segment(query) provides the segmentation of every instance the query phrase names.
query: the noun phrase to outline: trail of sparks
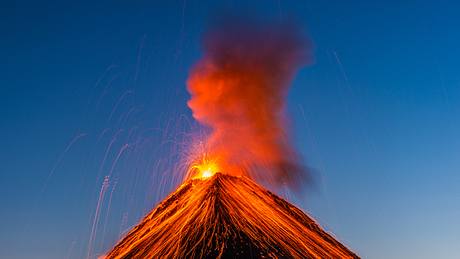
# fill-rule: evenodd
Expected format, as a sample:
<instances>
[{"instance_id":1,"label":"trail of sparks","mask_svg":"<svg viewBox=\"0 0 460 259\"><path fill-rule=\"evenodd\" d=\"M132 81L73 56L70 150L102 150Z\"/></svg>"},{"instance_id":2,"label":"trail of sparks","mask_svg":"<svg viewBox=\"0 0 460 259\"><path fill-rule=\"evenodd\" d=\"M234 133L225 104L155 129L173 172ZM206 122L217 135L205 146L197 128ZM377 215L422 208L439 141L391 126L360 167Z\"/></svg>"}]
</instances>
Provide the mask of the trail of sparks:
<instances>
[{"instance_id":1,"label":"trail of sparks","mask_svg":"<svg viewBox=\"0 0 460 259\"><path fill-rule=\"evenodd\" d=\"M112 166L109 173L109 176L112 176L114 169L117 163L121 156L124 152L129 146L129 144L124 144L119 151L117 155L117 156L112 164Z\"/></svg>"},{"instance_id":2,"label":"trail of sparks","mask_svg":"<svg viewBox=\"0 0 460 259\"><path fill-rule=\"evenodd\" d=\"M106 211L102 233L101 240L101 246L105 245L104 244L104 241L106 232L107 222L108 224L109 215L111 207L113 195L114 192L117 184L117 181L114 181L113 185L112 183L112 188L110 194L108 204Z\"/></svg>"},{"instance_id":3,"label":"trail of sparks","mask_svg":"<svg viewBox=\"0 0 460 259\"><path fill-rule=\"evenodd\" d=\"M80 133L74 137L67 146L64 151L60 156L47 177L45 182L42 188L41 193L43 193L47 186L48 182L53 175L60 164L64 157L75 143L81 138L86 136L88 134L84 133Z\"/></svg>"},{"instance_id":4,"label":"trail of sparks","mask_svg":"<svg viewBox=\"0 0 460 259\"><path fill-rule=\"evenodd\" d=\"M104 156L98 170L97 178L95 179L99 179L99 177L102 173L102 171L105 165L106 161L108 157L108 155L112 147L112 146L116 141L118 137L118 135L122 133L123 132L122 128L121 130L117 131L110 141L105 151Z\"/></svg>"},{"instance_id":5,"label":"trail of sparks","mask_svg":"<svg viewBox=\"0 0 460 259\"><path fill-rule=\"evenodd\" d=\"M91 258L92 252L92 248L94 241L96 237L96 231L99 220L99 215L101 207L101 205L104 199L105 193L107 189L109 186L109 178L107 175L104 179L99 195L98 203L97 204L96 209L93 220L90 237L89 239L87 255L87 259Z\"/></svg>"}]
</instances>

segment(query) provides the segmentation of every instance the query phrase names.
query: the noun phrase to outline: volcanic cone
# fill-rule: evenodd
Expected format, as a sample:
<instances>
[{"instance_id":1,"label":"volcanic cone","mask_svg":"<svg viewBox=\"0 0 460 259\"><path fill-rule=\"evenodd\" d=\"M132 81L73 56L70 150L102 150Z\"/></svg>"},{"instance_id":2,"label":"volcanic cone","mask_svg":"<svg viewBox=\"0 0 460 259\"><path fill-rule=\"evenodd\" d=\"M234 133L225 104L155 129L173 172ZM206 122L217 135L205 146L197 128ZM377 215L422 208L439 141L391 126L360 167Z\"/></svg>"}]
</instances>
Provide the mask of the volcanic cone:
<instances>
[{"instance_id":1,"label":"volcanic cone","mask_svg":"<svg viewBox=\"0 0 460 259\"><path fill-rule=\"evenodd\" d=\"M360 258L327 233L311 218L293 205L276 195L265 189L248 178L217 173L209 177L188 180L154 209L135 227L107 254L106 258L267 258Z\"/></svg>"}]
</instances>

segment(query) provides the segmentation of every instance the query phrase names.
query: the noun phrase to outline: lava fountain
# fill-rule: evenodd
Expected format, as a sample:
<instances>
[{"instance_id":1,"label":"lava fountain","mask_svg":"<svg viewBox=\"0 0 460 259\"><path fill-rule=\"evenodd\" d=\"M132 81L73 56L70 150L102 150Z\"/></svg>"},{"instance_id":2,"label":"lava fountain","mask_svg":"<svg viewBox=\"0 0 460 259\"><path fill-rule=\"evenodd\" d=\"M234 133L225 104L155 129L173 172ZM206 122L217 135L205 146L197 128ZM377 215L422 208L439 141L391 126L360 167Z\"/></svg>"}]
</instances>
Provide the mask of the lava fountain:
<instances>
[{"instance_id":1,"label":"lava fountain","mask_svg":"<svg viewBox=\"0 0 460 259\"><path fill-rule=\"evenodd\" d=\"M286 126L288 122L285 113L285 101L290 84L297 70L311 60L311 48L309 42L295 26L224 22L208 31L204 40L204 56L192 69L187 85L191 98L188 103L196 120L209 129L209 133L203 141L204 148L192 153L190 165L184 183L155 208L117 244L107 253L106 258L357 258L359 257L327 233L311 218L295 206L260 186L255 182L265 182L275 186L299 187L309 177L300 164L297 153L291 144Z\"/></svg>"}]
</instances>

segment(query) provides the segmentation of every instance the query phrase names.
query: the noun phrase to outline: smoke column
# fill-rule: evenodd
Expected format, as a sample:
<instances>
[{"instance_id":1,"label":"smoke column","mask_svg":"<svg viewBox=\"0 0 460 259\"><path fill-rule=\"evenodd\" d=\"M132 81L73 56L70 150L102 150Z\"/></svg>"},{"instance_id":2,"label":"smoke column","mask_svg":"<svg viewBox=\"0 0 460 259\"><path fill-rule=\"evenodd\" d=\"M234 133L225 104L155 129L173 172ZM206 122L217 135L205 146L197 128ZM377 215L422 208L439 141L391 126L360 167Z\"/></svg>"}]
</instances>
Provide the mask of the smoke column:
<instances>
[{"instance_id":1,"label":"smoke column","mask_svg":"<svg viewBox=\"0 0 460 259\"><path fill-rule=\"evenodd\" d=\"M291 82L298 69L311 61L311 44L294 24L270 24L245 21L236 22L227 20L217 24L207 31L203 41L204 55L192 69L187 84L191 98L188 103L196 120L211 130L205 142L207 156L216 161L221 171L233 175L244 174L256 179L272 183L294 185L307 176L305 171L299 162L298 154L292 145L288 133L286 111L286 99Z\"/></svg>"}]
</instances>

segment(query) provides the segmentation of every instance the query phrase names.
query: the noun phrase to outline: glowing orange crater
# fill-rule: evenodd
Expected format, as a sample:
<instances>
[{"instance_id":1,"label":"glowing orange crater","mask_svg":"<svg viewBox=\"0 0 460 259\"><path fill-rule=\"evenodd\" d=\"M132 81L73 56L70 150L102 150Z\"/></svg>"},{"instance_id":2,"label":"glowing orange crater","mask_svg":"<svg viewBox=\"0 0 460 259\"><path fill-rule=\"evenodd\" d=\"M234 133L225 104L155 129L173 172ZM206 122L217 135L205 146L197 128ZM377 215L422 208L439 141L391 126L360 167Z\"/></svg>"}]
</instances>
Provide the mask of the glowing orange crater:
<instances>
[{"instance_id":1,"label":"glowing orange crater","mask_svg":"<svg viewBox=\"0 0 460 259\"><path fill-rule=\"evenodd\" d=\"M196 174L192 177L195 178L208 178L219 172L219 167L215 161L212 161L205 158L203 158L200 162L191 166L191 170L196 172Z\"/></svg>"}]
</instances>

